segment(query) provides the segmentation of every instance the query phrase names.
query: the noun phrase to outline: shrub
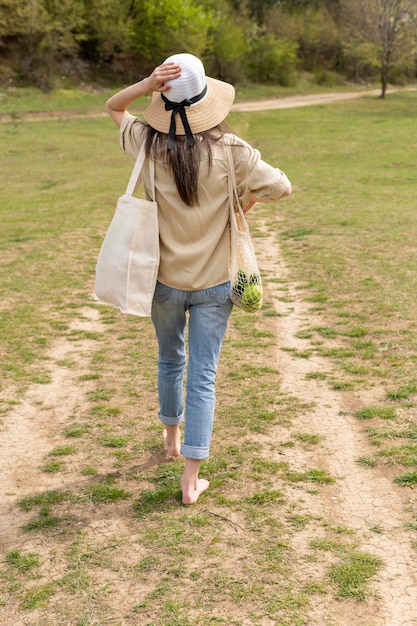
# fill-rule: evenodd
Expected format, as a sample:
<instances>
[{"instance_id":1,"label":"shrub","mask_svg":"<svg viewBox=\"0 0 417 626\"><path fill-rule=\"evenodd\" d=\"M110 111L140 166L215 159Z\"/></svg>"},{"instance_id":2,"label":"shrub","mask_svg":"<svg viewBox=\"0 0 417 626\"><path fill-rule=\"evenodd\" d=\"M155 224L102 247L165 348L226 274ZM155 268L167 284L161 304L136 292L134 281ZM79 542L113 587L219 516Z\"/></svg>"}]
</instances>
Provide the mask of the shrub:
<instances>
[{"instance_id":1,"label":"shrub","mask_svg":"<svg viewBox=\"0 0 417 626\"><path fill-rule=\"evenodd\" d=\"M274 83L286 86L294 85L296 81L297 44L286 39L277 39L272 35L261 35L255 38L250 46L246 63L249 77L256 82L263 83Z\"/></svg>"}]
</instances>

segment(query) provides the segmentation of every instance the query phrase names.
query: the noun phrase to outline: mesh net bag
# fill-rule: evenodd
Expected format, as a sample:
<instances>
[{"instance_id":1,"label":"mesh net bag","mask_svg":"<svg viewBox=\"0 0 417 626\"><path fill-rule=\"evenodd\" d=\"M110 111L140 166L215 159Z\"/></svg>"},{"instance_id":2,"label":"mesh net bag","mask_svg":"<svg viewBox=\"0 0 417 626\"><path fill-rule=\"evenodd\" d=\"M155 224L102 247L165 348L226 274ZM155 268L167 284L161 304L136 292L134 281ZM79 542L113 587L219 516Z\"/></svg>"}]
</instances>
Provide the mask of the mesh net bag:
<instances>
[{"instance_id":1,"label":"mesh net bag","mask_svg":"<svg viewBox=\"0 0 417 626\"><path fill-rule=\"evenodd\" d=\"M261 309L262 305L263 291L262 282L256 257L248 226L240 201L237 189L236 175L230 143L226 139L225 146L228 164L228 179L230 210L230 228L231 240L230 253L231 299L234 304L247 312L255 312Z\"/></svg>"},{"instance_id":2,"label":"mesh net bag","mask_svg":"<svg viewBox=\"0 0 417 626\"><path fill-rule=\"evenodd\" d=\"M242 209L239 203L237 212L235 209L232 195L231 200L230 214L231 236L231 255L230 259L231 281L231 299L233 303L242 309L247 312L255 312L262 308L263 289L261 278L256 257L247 223ZM234 195L237 200L237 192L235 188Z\"/></svg>"}]
</instances>

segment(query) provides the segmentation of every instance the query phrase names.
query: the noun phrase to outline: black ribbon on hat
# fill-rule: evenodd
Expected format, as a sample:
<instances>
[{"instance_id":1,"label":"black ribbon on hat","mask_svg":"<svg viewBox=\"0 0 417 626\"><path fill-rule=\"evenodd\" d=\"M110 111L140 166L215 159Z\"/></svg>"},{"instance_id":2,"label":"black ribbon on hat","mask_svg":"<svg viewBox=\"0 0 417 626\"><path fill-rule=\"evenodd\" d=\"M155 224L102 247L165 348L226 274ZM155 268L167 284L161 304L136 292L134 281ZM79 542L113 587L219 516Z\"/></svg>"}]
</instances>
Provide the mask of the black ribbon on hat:
<instances>
[{"instance_id":1,"label":"black ribbon on hat","mask_svg":"<svg viewBox=\"0 0 417 626\"><path fill-rule=\"evenodd\" d=\"M196 96L189 99L185 99L179 103L170 101L162 92L161 96L165 104L165 111L172 111L168 139L168 150L171 150L175 146L176 125L176 121L175 117L177 113L179 113L182 121L189 146L193 146L195 143L195 139L189 124L186 113L185 108L203 99L207 92L207 83L202 92Z\"/></svg>"}]
</instances>

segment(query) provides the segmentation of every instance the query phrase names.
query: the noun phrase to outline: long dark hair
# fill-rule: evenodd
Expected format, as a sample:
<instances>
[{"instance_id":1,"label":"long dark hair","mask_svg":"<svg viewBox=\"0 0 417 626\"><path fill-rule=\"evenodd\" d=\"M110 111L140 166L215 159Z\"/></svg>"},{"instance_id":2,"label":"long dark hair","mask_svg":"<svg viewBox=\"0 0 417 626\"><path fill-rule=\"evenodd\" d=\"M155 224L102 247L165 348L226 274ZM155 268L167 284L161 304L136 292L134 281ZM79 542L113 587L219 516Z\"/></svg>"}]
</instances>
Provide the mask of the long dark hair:
<instances>
[{"instance_id":1,"label":"long dark hair","mask_svg":"<svg viewBox=\"0 0 417 626\"><path fill-rule=\"evenodd\" d=\"M175 146L170 150L167 149L167 143L168 135L157 131L152 126L147 126L147 132L145 148L147 156L156 160L160 159L171 168L176 186L180 197L186 205L191 207L199 205L198 190L198 181L201 155L203 150L207 151L209 170L212 165L212 144L220 139L228 129L222 125L194 135L196 140L194 146L189 146L186 136L175 136Z\"/></svg>"}]
</instances>

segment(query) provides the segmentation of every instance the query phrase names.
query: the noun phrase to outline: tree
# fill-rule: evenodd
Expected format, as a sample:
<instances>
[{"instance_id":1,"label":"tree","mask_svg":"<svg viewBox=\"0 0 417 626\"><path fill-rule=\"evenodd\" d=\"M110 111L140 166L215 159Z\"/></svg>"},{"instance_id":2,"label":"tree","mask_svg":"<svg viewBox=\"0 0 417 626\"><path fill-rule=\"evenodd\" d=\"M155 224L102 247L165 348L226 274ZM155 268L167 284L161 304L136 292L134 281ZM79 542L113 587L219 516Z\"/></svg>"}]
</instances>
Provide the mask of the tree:
<instances>
[{"instance_id":1,"label":"tree","mask_svg":"<svg viewBox=\"0 0 417 626\"><path fill-rule=\"evenodd\" d=\"M219 14L218 18L210 31L211 48L204 51L207 58L206 68L207 72L212 74L219 79L234 83L238 81L242 78L243 69L242 60L246 52L247 48L245 33L244 29L229 16L220 16Z\"/></svg>"},{"instance_id":2,"label":"tree","mask_svg":"<svg viewBox=\"0 0 417 626\"><path fill-rule=\"evenodd\" d=\"M86 60L94 63L107 62L112 61L117 54L125 50L128 46L129 40L130 18L129 12L131 7L131 0L119 0L116 2L113 0L84 0L83 16L84 20L83 36L81 42L81 48L83 56Z\"/></svg>"},{"instance_id":3,"label":"tree","mask_svg":"<svg viewBox=\"0 0 417 626\"><path fill-rule=\"evenodd\" d=\"M345 67L353 77L356 83L365 77L375 75L378 71L380 66L378 45L354 36L353 36L342 43L342 48L345 61Z\"/></svg>"},{"instance_id":4,"label":"tree","mask_svg":"<svg viewBox=\"0 0 417 626\"><path fill-rule=\"evenodd\" d=\"M78 51L78 43L84 22L82 16L83 9L82 0L1 0L0 8L4 17L0 22L0 37L9 41L14 66L21 77L32 82L42 89L46 90L51 89L57 58L63 55L76 55Z\"/></svg>"},{"instance_id":5,"label":"tree","mask_svg":"<svg viewBox=\"0 0 417 626\"><path fill-rule=\"evenodd\" d=\"M131 39L133 49L153 65L161 63L164 59L172 54L180 52L188 52L201 57L208 44L208 34L214 18L211 10L193 0L160 0L156 2L152 0L136 0L134 7L134 17L132 22Z\"/></svg>"},{"instance_id":6,"label":"tree","mask_svg":"<svg viewBox=\"0 0 417 626\"><path fill-rule=\"evenodd\" d=\"M381 84L381 98L385 97L389 79L392 68L399 59L400 53L404 54L404 48L409 49L408 53L412 52L411 33L414 27L417 14L417 0L341 0L341 21L344 25L345 40L355 42L355 50L361 49L369 52L374 47L376 51L379 65ZM369 44L367 49L362 47L365 43Z\"/></svg>"},{"instance_id":7,"label":"tree","mask_svg":"<svg viewBox=\"0 0 417 626\"><path fill-rule=\"evenodd\" d=\"M299 45L299 57L302 59L304 68L308 70L329 69L333 69L340 48L338 31L331 15L326 9L318 10L308 8L301 13L297 18L299 25L298 41Z\"/></svg>"},{"instance_id":8,"label":"tree","mask_svg":"<svg viewBox=\"0 0 417 626\"><path fill-rule=\"evenodd\" d=\"M212 17L207 39L207 45L203 54L206 72L217 78L235 84L244 79L245 73L244 57L247 51L248 43L253 26L245 3L234 0L203 0L203 4L206 10L209 10Z\"/></svg>"},{"instance_id":9,"label":"tree","mask_svg":"<svg viewBox=\"0 0 417 626\"><path fill-rule=\"evenodd\" d=\"M377 19L379 36L381 45L381 98L385 98L391 66L396 47L400 39L404 39L416 11L416 2L412 0L376 0L374 10L376 10L375 18Z\"/></svg>"}]
</instances>

